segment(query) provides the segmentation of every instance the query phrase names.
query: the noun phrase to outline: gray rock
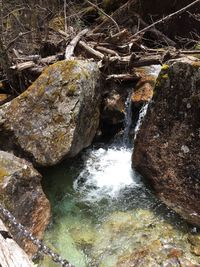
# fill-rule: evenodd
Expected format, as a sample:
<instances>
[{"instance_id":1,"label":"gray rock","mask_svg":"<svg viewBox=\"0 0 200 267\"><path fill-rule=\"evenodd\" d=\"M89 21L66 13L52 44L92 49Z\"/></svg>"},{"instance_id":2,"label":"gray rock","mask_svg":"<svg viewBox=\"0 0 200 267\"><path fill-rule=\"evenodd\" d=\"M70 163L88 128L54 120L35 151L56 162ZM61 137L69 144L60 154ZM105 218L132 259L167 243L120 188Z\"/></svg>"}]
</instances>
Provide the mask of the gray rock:
<instances>
[{"instance_id":1,"label":"gray rock","mask_svg":"<svg viewBox=\"0 0 200 267\"><path fill-rule=\"evenodd\" d=\"M76 155L84 148L90 145L96 132L99 122L100 77L100 72L96 63L91 61L72 60L70 61L61 61L49 66L33 84L22 94L10 102L3 105L0 109L0 131L1 135L0 146L3 150L12 151L19 154L25 155L33 162L39 165L47 166L56 164L66 156L71 157Z\"/></svg>"},{"instance_id":2,"label":"gray rock","mask_svg":"<svg viewBox=\"0 0 200 267\"><path fill-rule=\"evenodd\" d=\"M41 181L41 175L33 168L32 164L23 159L18 158L11 154L0 150L0 202L15 216L19 223L20 223L26 227L38 238L42 238L44 231L49 223L50 215L50 206L49 202L45 196L42 189L40 181ZM31 242L27 242L16 230L17 229L12 228L11 230L14 235L15 239L25 250L31 256L36 250L35 246Z\"/></svg>"},{"instance_id":3,"label":"gray rock","mask_svg":"<svg viewBox=\"0 0 200 267\"><path fill-rule=\"evenodd\" d=\"M158 78L156 86L154 90L154 95L136 140L133 156L133 166L145 177L149 180L158 196L168 205L179 213L190 222L195 224L200 225L200 140L199 136L200 130L200 60L191 57L170 61L168 65L164 65ZM187 107L190 102L190 108Z\"/></svg>"}]
</instances>

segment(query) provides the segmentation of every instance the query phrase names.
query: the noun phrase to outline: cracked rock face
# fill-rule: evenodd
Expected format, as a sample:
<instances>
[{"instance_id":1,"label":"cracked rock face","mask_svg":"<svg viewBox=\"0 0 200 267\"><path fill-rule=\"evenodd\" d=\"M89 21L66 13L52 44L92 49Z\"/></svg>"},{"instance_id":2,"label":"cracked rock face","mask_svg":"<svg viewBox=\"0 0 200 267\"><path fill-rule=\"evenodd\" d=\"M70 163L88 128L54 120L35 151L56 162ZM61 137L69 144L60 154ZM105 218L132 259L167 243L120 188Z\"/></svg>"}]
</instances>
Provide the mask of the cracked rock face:
<instances>
[{"instance_id":1,"label":"cracked rock face","mask_svg":"<svg viewBox=\"0 0 200 267\"><path fill-rule=\"evenodd\" d=\"M10 102L3 105L0 109L0 129L1 139L0 146L3 150L12 151L18 155L24 155L33 162L42 166L48 166L56 164L66 156L70 157L76 155L84 148L91 144L99 123L100 74L97 64L90 61L72 60L70 61L61 61L54 64L45 69L38 79L22 94Z\"/></svg>"},{"instance_id":2,"label":"cracked rock face","mask_svg":"<svg viewBox=\"0 0 200 267\"><path fill-rule=\"evenodd\" d=\"M170 65L164 65L160 74L157 80L152 101L149 106L147 113L137 137L133 154L133 165L136 169L139 172L150 181L157 194L164 202L175 210L190 222L195 224L200 225L200 61L190 57L168 62Z\"/></svg>"},{"instance_id":3,"label":"cracked rock face","mask_svg":"<svg viewBox=\"0 0 200 267\"><path fill-rule=\"evenodd\" d=\"M50 205L48 200L43 192L41 184L41 175L33 168L32 164L23 159L14 156L13 154L2 151L0 151L0 202L15 216L19 223L20 223L29 229L37 238L41 239L46 228L49 222L50 216ZM11 228L14 238L25 250L30 256L37 251L36 247L29 241L25 240L15 228Z\"/></svg>"}]
</instances>

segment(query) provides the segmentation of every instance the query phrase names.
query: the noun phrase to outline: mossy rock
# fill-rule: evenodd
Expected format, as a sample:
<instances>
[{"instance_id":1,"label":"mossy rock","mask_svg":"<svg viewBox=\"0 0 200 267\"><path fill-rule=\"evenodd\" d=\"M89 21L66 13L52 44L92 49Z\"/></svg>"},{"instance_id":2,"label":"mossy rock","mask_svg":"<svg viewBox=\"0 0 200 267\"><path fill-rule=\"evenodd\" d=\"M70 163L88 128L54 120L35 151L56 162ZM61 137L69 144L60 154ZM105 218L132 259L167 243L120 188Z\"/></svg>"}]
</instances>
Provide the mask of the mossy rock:
<instances>
[{"instance_id":1,"label":"mossy rock","mask_svg":"<svg viewBox=\"0 0 200 267\"><path fill-rule=\"evenodd\" d=\"M97 64L91 61L75 60L69 60L67 61L60 61L46 68L36 81L24 92L19 96L7 104L0 107L0 130L5 136L8 132L11 136L9 144L14 151L26 155L32 161L38 165L46 166L53 165L61 161L65 157L72 157L78 154L84 148L90 145L96 132L99 122L100 87L101 85L100 72ZM6 150L6 143L0 139L0 145Z\"/></svg>"}]
</instances>

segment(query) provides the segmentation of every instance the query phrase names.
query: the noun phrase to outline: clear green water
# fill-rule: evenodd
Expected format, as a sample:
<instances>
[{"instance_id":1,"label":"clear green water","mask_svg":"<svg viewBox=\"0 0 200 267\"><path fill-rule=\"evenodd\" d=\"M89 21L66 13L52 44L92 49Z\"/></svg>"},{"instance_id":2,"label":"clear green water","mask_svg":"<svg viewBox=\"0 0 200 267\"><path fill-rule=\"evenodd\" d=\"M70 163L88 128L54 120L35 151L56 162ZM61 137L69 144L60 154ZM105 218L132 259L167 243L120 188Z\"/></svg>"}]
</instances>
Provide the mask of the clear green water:
<instances>
[{"instance_id":1,"label":"clear green water","mask_svg":"<svg viewBox=\"0 0 200 267\"><path fill-rule=\"evenodd\" d=\"M103 267L156 266L189 266L186 262L193 262L195 266L199 266L200 261L198 257L191 253L191 245L188 241L188 235L191 230L187 224L174 213L159 202L142 182L139 176L131 170L131 149L121 146L116 148L114 145L108 148L97 148L89 149L83 153L79 158L74 159L70 162L64 162L59 166L52 168L45 172L44 187L45 191L51 202L53 215L51 224L45 236L45 242L52 248L77 267ZM39 266L48 267L59 266L47 258L44 259ZM138 262L138 258L143 259L143 263ZM179 258L173 257L178 254ZM182 265L177 264L182 261Z\"/></svg>"},{"instance_id":2,"label":"clear green water","mask_svg":"<svg viewBox=\"0 0 200 267\"><path fill-rule=\"evenodd\" d=\"M108 147L104 145L91 148L82 153L79 157L44 171L43 187L51 203L52 209L52 222L45 235L45 241L50 247L77 267L155 267L159 266L168 267L189 267L200 266L200 241L200 237L196 228L188 226L185 221L158 201L148 187L142 182L140 178L131 168L131 159L132 149L123 144L127 139L125 134L123 141L119 140ZM40 267L54 267L59 266L46 257L39 263ZM152 75L157 76L161 66L152 66L146 70ZM145 106L140 115L136 129L139 128L142 118L146 114ZM129 108L126 118L126 125L131 127L131 115ZM124 132L128 134L128 127ZM188 240L192 240L192 245Z\"/></svg>"}]
</instances>

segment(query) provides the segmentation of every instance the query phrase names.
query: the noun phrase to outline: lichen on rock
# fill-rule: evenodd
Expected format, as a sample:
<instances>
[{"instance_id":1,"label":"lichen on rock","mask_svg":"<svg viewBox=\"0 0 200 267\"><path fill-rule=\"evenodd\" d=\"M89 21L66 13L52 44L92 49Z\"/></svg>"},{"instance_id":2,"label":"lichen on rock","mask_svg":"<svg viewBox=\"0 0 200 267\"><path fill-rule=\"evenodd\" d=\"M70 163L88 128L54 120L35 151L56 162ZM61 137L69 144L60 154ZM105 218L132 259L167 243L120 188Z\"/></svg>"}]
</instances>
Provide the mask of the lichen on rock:
<instances>
[{"instance_id":1,"label":"lichen on rock","mask_svg":"<svg viewBox=\"0 0 200 267\"><path fill-rule=\"evenodd\" d=\"M71 60L69 61L60 61L46 68L39 78L23 93L13 100L0 108L0 127L1 137L0 147L4 150L10 150L16 153L24 155L38 165L49 166L57 163L67 156L74 156L84 148L90 145L98 127L99 119L100 77L100 72L96 63L91 61ZM5 143L5 139L9 137L9 142Z\"/></svg>"},{"instance_id":2,"label":"lichen on rock","mask_svg":"<svg viewBox=\"0 0 200 267\"><path fill-rule=\"evenodd\" d=\"M33 168L32 164L23 159L15 157L14 155L0 150L0 201L8 210L12 212L19 222L26 227L37 237L42 238L44 231L47 226L49 222L50 216L50 206L49 202L45 196L42 189L41 184L41 175ZM26 240L13 228L11 228L13 234L15 239L25 250L29 255L33 255L36 251L36 247L30 242Z\"/></svg>"},{"instance_id":3,"label":"lichen on rock","mask_svg":"<svg viewBox=\"0 0 200 267\"><path fill-rule=\"evenodd\" d=\"M137 137L133 155L133 165L142 175L148 179L159 197L168 205L179 213L190 222L195 224L200 225L200 153L199 154L200 146L200 122L199 117L200 111L199 98L200 90L199 86L200 82L200 66L198 58L186 57L180 59L168 61L168 66L163 68L157 80L155 91L152 101L149 106L147 113Z\"/></svg>"}]
</instances>

